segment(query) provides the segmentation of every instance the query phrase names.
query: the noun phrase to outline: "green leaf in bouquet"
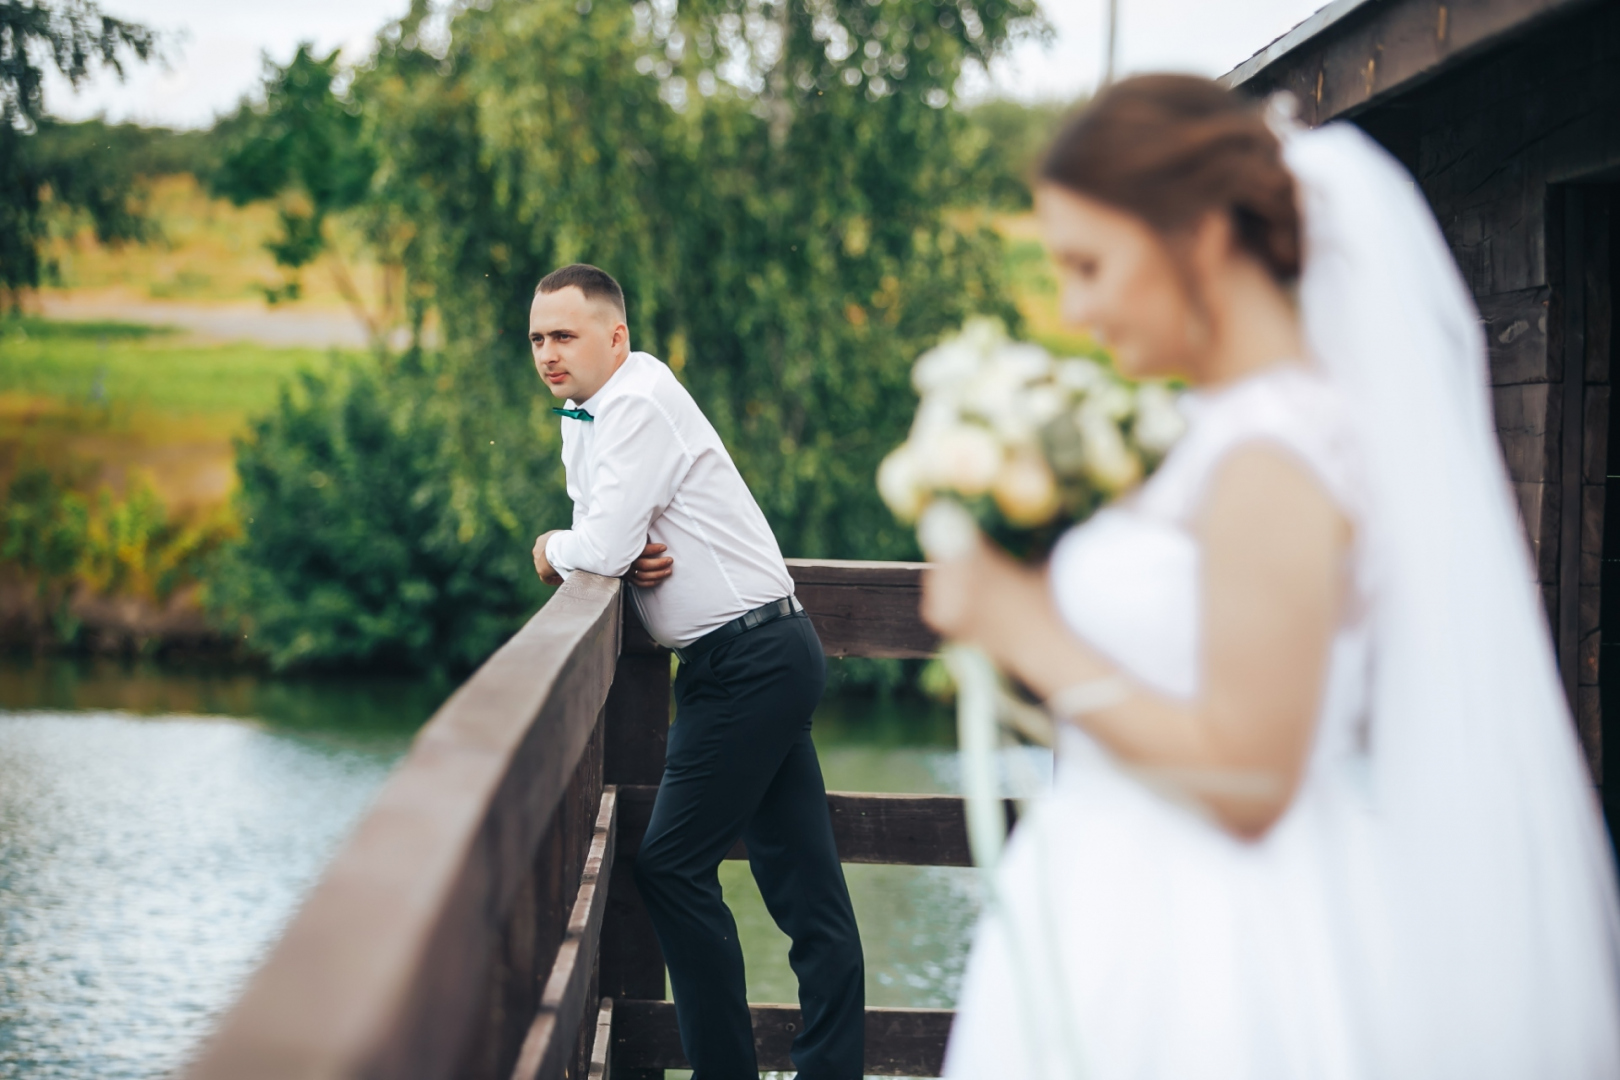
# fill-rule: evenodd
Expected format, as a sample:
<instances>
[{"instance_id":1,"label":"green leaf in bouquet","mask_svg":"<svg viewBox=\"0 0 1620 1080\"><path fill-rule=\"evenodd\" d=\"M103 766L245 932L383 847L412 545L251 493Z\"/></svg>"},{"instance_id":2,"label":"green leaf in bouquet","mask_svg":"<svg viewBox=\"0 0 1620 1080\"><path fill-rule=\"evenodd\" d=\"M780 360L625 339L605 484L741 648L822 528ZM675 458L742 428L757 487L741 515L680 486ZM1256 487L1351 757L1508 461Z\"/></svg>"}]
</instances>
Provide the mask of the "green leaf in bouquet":
<instances>
[{"instance_id":1,"label":"green leaf in bouquet","mask_svg":"<svg viewBox=\"0 0 1620 1080\"><path fill-rule=\"evenodd\" d=\"M1072 411L1064 411L1043 426L1039 434L1041 449L1059 480L1060 484L1073 482L1083 477L1085 458L1084 442Z\"/></svg>"}]
</instances>

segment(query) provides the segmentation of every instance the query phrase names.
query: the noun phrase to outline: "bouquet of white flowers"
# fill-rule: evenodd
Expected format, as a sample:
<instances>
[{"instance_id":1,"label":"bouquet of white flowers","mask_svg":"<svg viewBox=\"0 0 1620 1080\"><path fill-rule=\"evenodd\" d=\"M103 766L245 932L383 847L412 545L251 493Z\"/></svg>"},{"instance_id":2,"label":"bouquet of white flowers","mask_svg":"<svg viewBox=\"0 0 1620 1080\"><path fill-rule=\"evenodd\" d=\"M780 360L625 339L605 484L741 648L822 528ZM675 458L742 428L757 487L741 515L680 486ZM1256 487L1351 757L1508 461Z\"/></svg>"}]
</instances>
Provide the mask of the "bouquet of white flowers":
<instances>
[{"instance_id":1,"label":"bouquet of white flowers","mask_svg":"<svg viewBox=\"0 0 1620 1080\"><path fill-rule=\"evenodd\" d=\"M1020 559L1043 559L1064 530L1138 483L1158 465L1186 427L1174 393L1160 383L1131 384L1092 359L1055 359L1039 345L1011 341L1000 321L979 317L916 361L912 379L921 399L907 440L884 459L876 478L881 496L899 519L917 523L921 543L929 558L948 558L981 531ZM994 755L1000 727L1027 741L1049 745L1054 738L1050 718L1014 692L980 651L947 644L941 658L956 693L971 837L979 863L992 866L999 848Z\"/></svg>"},{"instance_id":2,"label":"bouquet of white flowers","mask_svg":"<svg viewBox=\"0 0 1620 1080\"><path fill-rule=\"evenodd\" d=\"M1065 528L1086 518L1106 501L1139 483L1161 460L1186 426L1171 391L1160 384L1130 384L1090 358L1053 359L1040 345L1011 341L999 320L978 317L916 362L912 379L921 399L908 439L885 458L876 477L880 493L891 510L904 521L916 523L936 500L949 500L966 509L988 535L1022 558L1042 558Z\"/></svg>"}]
</instances>

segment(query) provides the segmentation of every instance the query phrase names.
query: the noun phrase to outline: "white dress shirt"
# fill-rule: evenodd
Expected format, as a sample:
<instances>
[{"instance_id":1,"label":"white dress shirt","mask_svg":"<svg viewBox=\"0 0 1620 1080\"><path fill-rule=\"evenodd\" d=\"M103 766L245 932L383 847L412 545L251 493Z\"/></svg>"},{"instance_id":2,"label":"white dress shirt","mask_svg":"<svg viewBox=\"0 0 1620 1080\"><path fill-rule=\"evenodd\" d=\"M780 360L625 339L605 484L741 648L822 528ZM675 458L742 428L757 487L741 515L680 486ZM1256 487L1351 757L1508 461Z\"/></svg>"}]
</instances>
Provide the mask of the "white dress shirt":
<instances>
[{"instance_id":1,"label":"white dress shirt","mask_svg":"<svg viewBox=\"0 0 1620 1080\"><path fill-rule=\"evenodd\" d=\"M614 578L625 574L648 542L663 544L674 561L672 575L650 588L630 587L645 627L664 646L682 647L755 607L792 595L794 588L773 533L719 437L688 392L661 361L646 353L633 352L596 395L579 404L594 420L562 419L562 456L574 509L572 528L552 535L546 546L546 559L564 579L576 569Z\"/></svg>"}]
</instances>

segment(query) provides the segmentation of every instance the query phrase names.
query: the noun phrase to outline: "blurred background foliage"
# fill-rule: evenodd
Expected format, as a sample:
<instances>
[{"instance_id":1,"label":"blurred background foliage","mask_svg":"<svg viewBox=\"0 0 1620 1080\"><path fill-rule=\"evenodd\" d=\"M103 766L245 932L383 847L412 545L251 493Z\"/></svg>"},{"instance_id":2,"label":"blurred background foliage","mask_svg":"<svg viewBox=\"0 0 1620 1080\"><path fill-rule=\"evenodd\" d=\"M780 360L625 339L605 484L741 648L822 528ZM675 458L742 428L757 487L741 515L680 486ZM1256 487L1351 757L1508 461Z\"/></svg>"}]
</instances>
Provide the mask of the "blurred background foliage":
<instances>
[{"instance_id":1,"label":"blurred background foliage","mask_svg":"<svg viewBox=\"0 0 1620 1080\"><path fill-rule=\"evenodd\" d=\"M283 274L263 290L272 301L298 298L302 272L321 256L371 340L373 356L302 375L236 444L238 537L184 571L205 582L214 616L278 666L471 667L545 598L528 562L532 537L568 518L552 401L533 373L526 340L528 304L538 277L572 260L604 266L626 287L633 345L667 361L714 422L791 557L915 558L914 537L878 501L872 480L881 455L903 438L915 404L908 375L913 358L972 313L991 313L1039 337L1051 326L1026 326L1014 297L1039 244L995 230L996 215L1028 209L1028 169L1064 109L994 102L959 109L952 91L965 66L986 61L1017 35L1045 32L1034 0L479 0L445 15L417 0L406 17L380 31L375 54L358 68L302 48L287 66L267 65L262 93L206 132L171 133L103 124L39 123L28 137L37 158L84 162L140 232L146 178L184 170L233 203L273 208L276 225L261 242ZM381 270L369 292L344 266L359 251ZM889 684L900 677L895 665L869 664L849 677ZM80 206L45 184L41 198Z\"/></svg>"},{"instance_id":2,"label":"blurred background foliage","mask_svg":"<svg viewBox=\"0 0 1620 1080\"><path fill-rule=\"evenodd\" d=\"M359 108L335 96L334 86L342 76L337 49L322 58L313 54L308 45L301 45L286 68L267 65L262 101L246 103L215 128L221 147L220 161L209 173L210 188L239 206L257 201L277 200L281 233L265 244L279 266L290 272L283 284L265 288L269 303L298 298L302 289L297 273L328 249L327 220L334 213L353 208L366 200L376 164L372 143L365 138ZM358 291L350 284L345 292L358 302Z\"/></svg>"},{"instance_id":3,"label":"blurred background foliage","mask_svg":"<svg viewBox=\"0 0 1620 1080\"><path fill-rule=\"evenodd\" d=\"M89 495L43 467L22 468L7 485L4 509L0 513L0 558L11 572L23 574L32 584L49 632L63 644L76 644L81 629L70 602L79 590L98 596L115 596L162 605L181 587L196 584L209 564L239 532L229 513L216 513L189 520L172 518L149 485L137 479L120 498L105 486Z\"/></svg>"},{"instance_id":4,"label":"blurred background foliage","mask_svg":"<svg viewBox=\"0 0 1620 1080\"><path fill-rule=\"evenodd\" d=\"M144 61L157 55L157 35L145 27L103 14L91 0L57 0L52 4L31 0L8 0L0 5L0 301L15 309L22 290L36 286L49 268L41 264L38 251L48 228L46 199L90 213L100 240L111 243L139 237L141 219L111 180L109 170L65 153L64 141L32 138L46 119L43 102L44 73L48 65L77 86L98 62L121 72L126 59Z\"/></svg>"}]
</instances>

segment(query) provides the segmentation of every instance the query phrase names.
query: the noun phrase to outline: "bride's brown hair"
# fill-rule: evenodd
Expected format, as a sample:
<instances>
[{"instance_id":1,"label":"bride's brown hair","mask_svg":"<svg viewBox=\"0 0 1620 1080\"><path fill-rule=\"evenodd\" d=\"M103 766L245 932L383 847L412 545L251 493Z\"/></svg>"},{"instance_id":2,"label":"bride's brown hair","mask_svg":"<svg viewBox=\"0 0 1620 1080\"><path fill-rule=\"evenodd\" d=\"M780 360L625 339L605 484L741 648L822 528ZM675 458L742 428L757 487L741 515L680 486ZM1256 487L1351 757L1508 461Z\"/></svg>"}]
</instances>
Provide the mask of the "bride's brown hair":
<instances>
[{"instance_id":1,"label":"bride's brown hair","mask_svg":"<svg viewBox=\"0 0 1620 1080\"><path fill-rule=\"evenodd\" d=\"M1283 162L1280 142L1265 121L1262 106L1201 77L1174 75L1148 75L1126 79L1104 90L1093 102L1065 124L1040 164L1040 179L1137 216L1163 236L1173 236L1213 210L1230 213L1237 241L1266 267L1280 284L1289 284L1299 276L1301 261L1300 222L1293 177Z\"/></svg>"}]
</instances>

